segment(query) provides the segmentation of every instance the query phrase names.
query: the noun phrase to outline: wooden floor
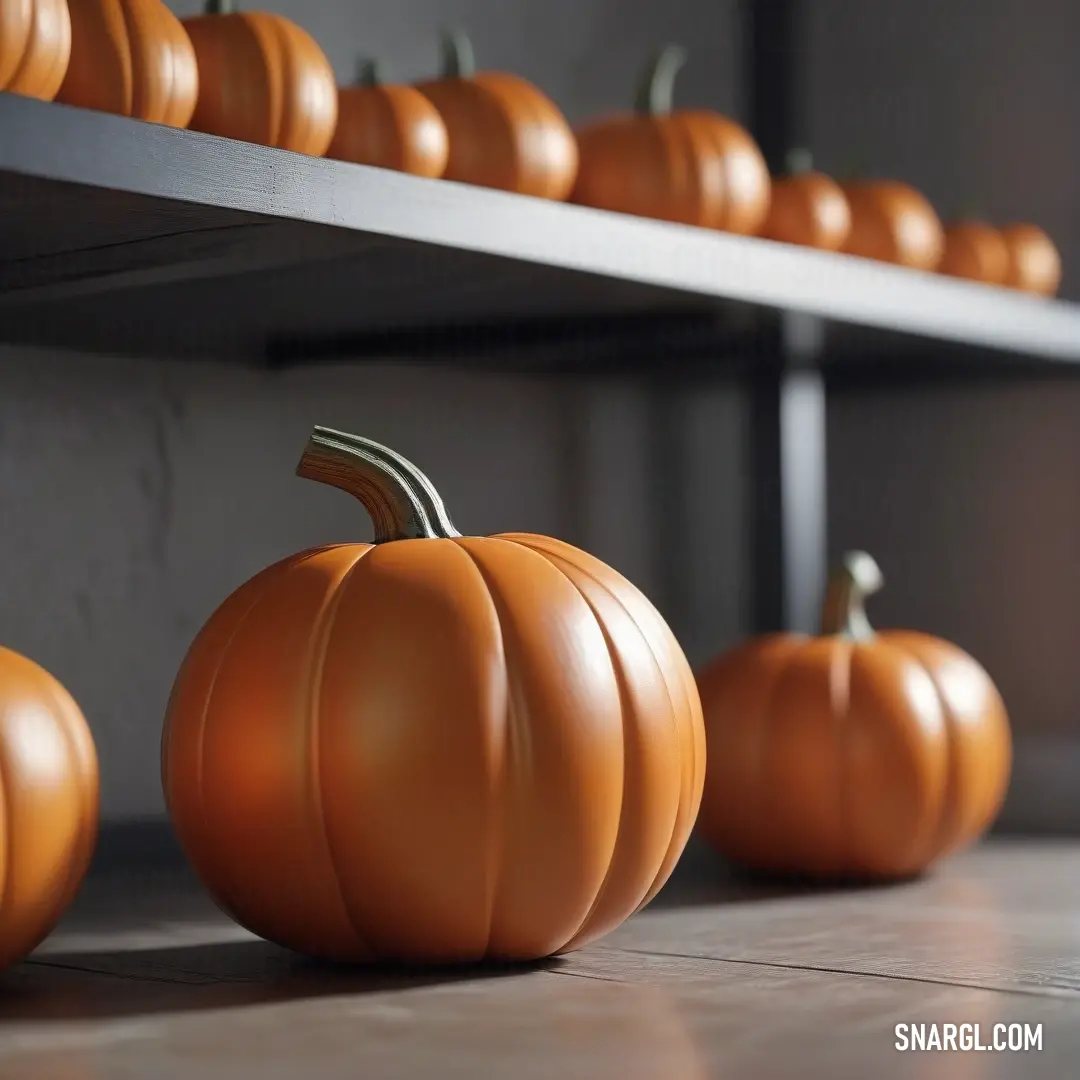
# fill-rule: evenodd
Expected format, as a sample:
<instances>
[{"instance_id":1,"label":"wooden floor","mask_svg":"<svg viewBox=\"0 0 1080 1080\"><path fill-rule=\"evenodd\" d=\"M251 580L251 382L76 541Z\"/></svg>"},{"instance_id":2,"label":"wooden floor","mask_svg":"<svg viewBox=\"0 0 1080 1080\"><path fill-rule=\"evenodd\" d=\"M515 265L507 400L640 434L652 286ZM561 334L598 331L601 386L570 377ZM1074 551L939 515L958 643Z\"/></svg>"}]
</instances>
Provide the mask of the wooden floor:
<instances>
[{"instance_id":1,"label":"wooden floor","mask_svg":"<svg viewBox=\"0 0 1080 1080\"><path fill-rule=\"evenodd\" d=\"M811 891L743 883L700 852L691 852L673 884L651 907L596 947L535 968L407 974L336 969L308 962L256 940L226 921L180 870L105 875L90 882L67 921L32 958L0 977L0 1080L339 1080L480 1080L507 1077L517 1080L704 1080L708 1078L906 1078L962 1080L1077 1076L1080 1057L1080 842L995 842L956 860L922 881L889 888ZM897 1024L979 1024L981 1043L992 1043L996 1024L1042 1024L1042 1051L897 1051Z\"/></svg>"}]
</instances>

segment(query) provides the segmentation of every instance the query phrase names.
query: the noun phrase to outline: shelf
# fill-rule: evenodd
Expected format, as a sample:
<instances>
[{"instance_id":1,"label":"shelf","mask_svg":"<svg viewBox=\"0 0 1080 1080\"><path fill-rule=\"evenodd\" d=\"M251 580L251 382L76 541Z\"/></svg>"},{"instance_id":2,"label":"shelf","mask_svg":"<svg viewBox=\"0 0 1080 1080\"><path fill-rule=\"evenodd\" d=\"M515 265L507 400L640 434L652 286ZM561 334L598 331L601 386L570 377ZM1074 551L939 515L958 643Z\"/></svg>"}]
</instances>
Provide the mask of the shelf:
<instances>
[{"instance_id":1,"label":"shelf","mask_svg":"<svg viewBox=\"0 0 1080 1080\"><path fill-rule=\"evenodd\" d=\"M258 360L408 352L418 356L477 347L478 341L547 347L575 340L615 351L677 349L714 360L722 343L751 332L780 311L824 319L832 344L856 327L872 333L874 351L917 338L1046 361L1080 362L1080 306L1046 301L861 260L303 156L0 94L0 336L7 341L149 355L202 355Z\"/></svg>"}]
</instances>

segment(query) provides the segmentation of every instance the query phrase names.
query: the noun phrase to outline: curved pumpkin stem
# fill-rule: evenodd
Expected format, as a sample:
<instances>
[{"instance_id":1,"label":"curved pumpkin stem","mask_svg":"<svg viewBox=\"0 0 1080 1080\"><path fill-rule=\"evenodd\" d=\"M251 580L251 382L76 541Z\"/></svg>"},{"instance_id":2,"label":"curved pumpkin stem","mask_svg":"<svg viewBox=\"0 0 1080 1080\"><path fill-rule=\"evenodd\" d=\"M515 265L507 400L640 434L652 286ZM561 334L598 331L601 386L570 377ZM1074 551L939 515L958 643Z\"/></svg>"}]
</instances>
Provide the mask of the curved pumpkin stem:
<instances>
[{"instance_id":1,"label":"curved pumpkin stem","mask_svg":"<svg viewBox=\"0 0 1080 1080\"><path fill-rule=\"evenodd\" d=\"M206 0L204 11L206 15L227 15L236 13L236 5L234 0Z\"/></svg>"},{"instance_id":2,"label":"curved pumpkin stem","mask_svg":"<svg viewBox=\"0 0 1080 1080\"><path fill-rule=\"evenodd\" d=\"M359 499L371 517L374 527L374 544L403 539L448 538L460 536L450 519L440 497L427 477L413 464L390 449L363 437L315 426L296 471L298 476L337 487Z\"/></svg>"},{"instance_id":3,"label":"curved pumpkin stem","mask_svg":"<svg viewBox=\"0 0 1080 1080\"><path fill-rule=\"evenodd\" d=\"M658 51L641 79L636 98L635 111L642 115L651 116L667 115L672 111L674 103L674 88L676 77L687 61L686 53L680 46L669 44Z\"/></svg>"},{"instance_id":4,"label":"curved pumpkin stem","mask_svg":"<svg viewBox=\"0 0 1080 1080\"><path fill-rule=\"evenodd\" d=\"M841 635L855 641L868 641L875 636L865 612L864 602L866 598L880 590L884 584L884 578L875 560L867 552L847 552L830 575L822 607L821 628L822 635Z\"/></svg>"},{"instance_id":5,"label":"curved pumpkin stem","mask_svg":"<svg viewBox=\"0 0 1080 1080\"><path fill-rule=\"evenodd\" d=\"M813 155L809 150L802 148L790 150L786 156L785 163L787 174L791 176L806 174L812 172L814 168Z\"/></svg>"},{"instance_id":6,"label":"curved pumpkin stem","mask_svg":"<svg viewBox=\"0 0 1080 1080\"><path fill-rule=\"evenodd\" d=\"M444 29L441 34L443 65L443 77L448 79L455 78L471 78L476 72L475 54L471 41L466 33L459 29Z\"/></svg>"},{"instance_id":7,"label":"curved pumpkin stem","mask_svg":"<svg viewBox=\"0 0 1080 1080\"><path fill-rule=\"evenodd\" d=\"M356 80L356 85L360 87L373 88L383 85L385 80L384 65L376 59L364 58L358 64Z\"/></svg>"}]
</instances>

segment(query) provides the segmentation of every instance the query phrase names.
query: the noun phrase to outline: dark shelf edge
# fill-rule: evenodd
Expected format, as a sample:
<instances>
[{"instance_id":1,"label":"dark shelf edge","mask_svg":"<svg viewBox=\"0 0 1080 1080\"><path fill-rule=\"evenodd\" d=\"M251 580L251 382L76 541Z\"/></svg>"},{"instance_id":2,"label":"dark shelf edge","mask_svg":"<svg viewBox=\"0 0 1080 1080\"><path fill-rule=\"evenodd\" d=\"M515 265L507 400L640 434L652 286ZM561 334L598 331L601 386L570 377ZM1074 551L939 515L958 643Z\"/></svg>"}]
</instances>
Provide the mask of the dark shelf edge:
<instances>
[{"instance_id":1,"label":"dark shelf edge","mask_svg":"<svg viewBox=\"0 0 1080 1080\"><path fill-rule=\"evenodd\" d=\"M289 153L191 132L0 94L0 172L249 214L253 222L278 219L460 250L683 293L719 303L733 301L889 331L1066 362L1080 361L1080 306L1042 300L849 257L620 215ZM18 303L18 293L8 293L4 304Z\"/></svg>"}]
</instances>

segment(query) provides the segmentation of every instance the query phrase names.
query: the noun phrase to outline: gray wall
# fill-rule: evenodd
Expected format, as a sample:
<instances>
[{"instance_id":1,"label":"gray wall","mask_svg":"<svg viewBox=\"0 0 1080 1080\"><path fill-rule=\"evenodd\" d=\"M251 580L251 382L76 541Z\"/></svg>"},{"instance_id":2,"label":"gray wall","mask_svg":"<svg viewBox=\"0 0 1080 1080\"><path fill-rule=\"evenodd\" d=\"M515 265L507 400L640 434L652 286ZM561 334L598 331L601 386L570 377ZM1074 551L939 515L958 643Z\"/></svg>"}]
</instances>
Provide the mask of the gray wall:
<instances>
[{"instance_id":1,"label":"gray wall","mask_svg":"<svg viewBox=\"0 0 1080 1080\"><path fill-rule=\"evenodd\" d=\"M695 485L713 495L694 520L668 517L663 488L645 450L655 420L655 394L631 382L482 375L403 365L324 368L277 376L210 364L169 364L0 349L0 640L40 660L68 685L90 717L102 758L104 815L112 819L160 812L157 755L162 713L173 674L192 635L219 600L261 565L308 544L368 536L363 511L344 496L294 479L295 459L314 421L353 428L395 445L430 470L464 530L537 529L582 543L638 581L668 614L695 661L734 640L744 627L742 402L725 387L686 388L670 406L669 424L694 458ZM873 610L879 621L913 624L955 638L991 667L1013 711L1020 747L1009 822L1080 824L1074 789L1080 772L1080 680L1072 677L1080 642L1080 589L1073 563L1080 508L1069 481L1079 449L1080 386L1065 385L851 396L835 399L829 411L831 546L869 546L879 555L890 585ZM822 166L836 168L857 154L875 171L909 177L948 212L975 195L990 216L1036 218L1057 236L1069 266L1080 260L1080 235L1072 198L1080 180L1079 69L1070 53L1080 16L1066 0L953 0L948 4L818 0L808 4L810 140ZM737 113L738 45L732 2L589 0L300 4L265 5L302 18L345 78L357 53L381 55L404 80L430 72L436 61L435 31L445 21L471 29L483 65L517 70L543 85L575 119L623 104L643 57L659 42L679 39L693 49L680 97ZM694 576L671 574L674 557Z\"/></svg>"}]
</instances>

